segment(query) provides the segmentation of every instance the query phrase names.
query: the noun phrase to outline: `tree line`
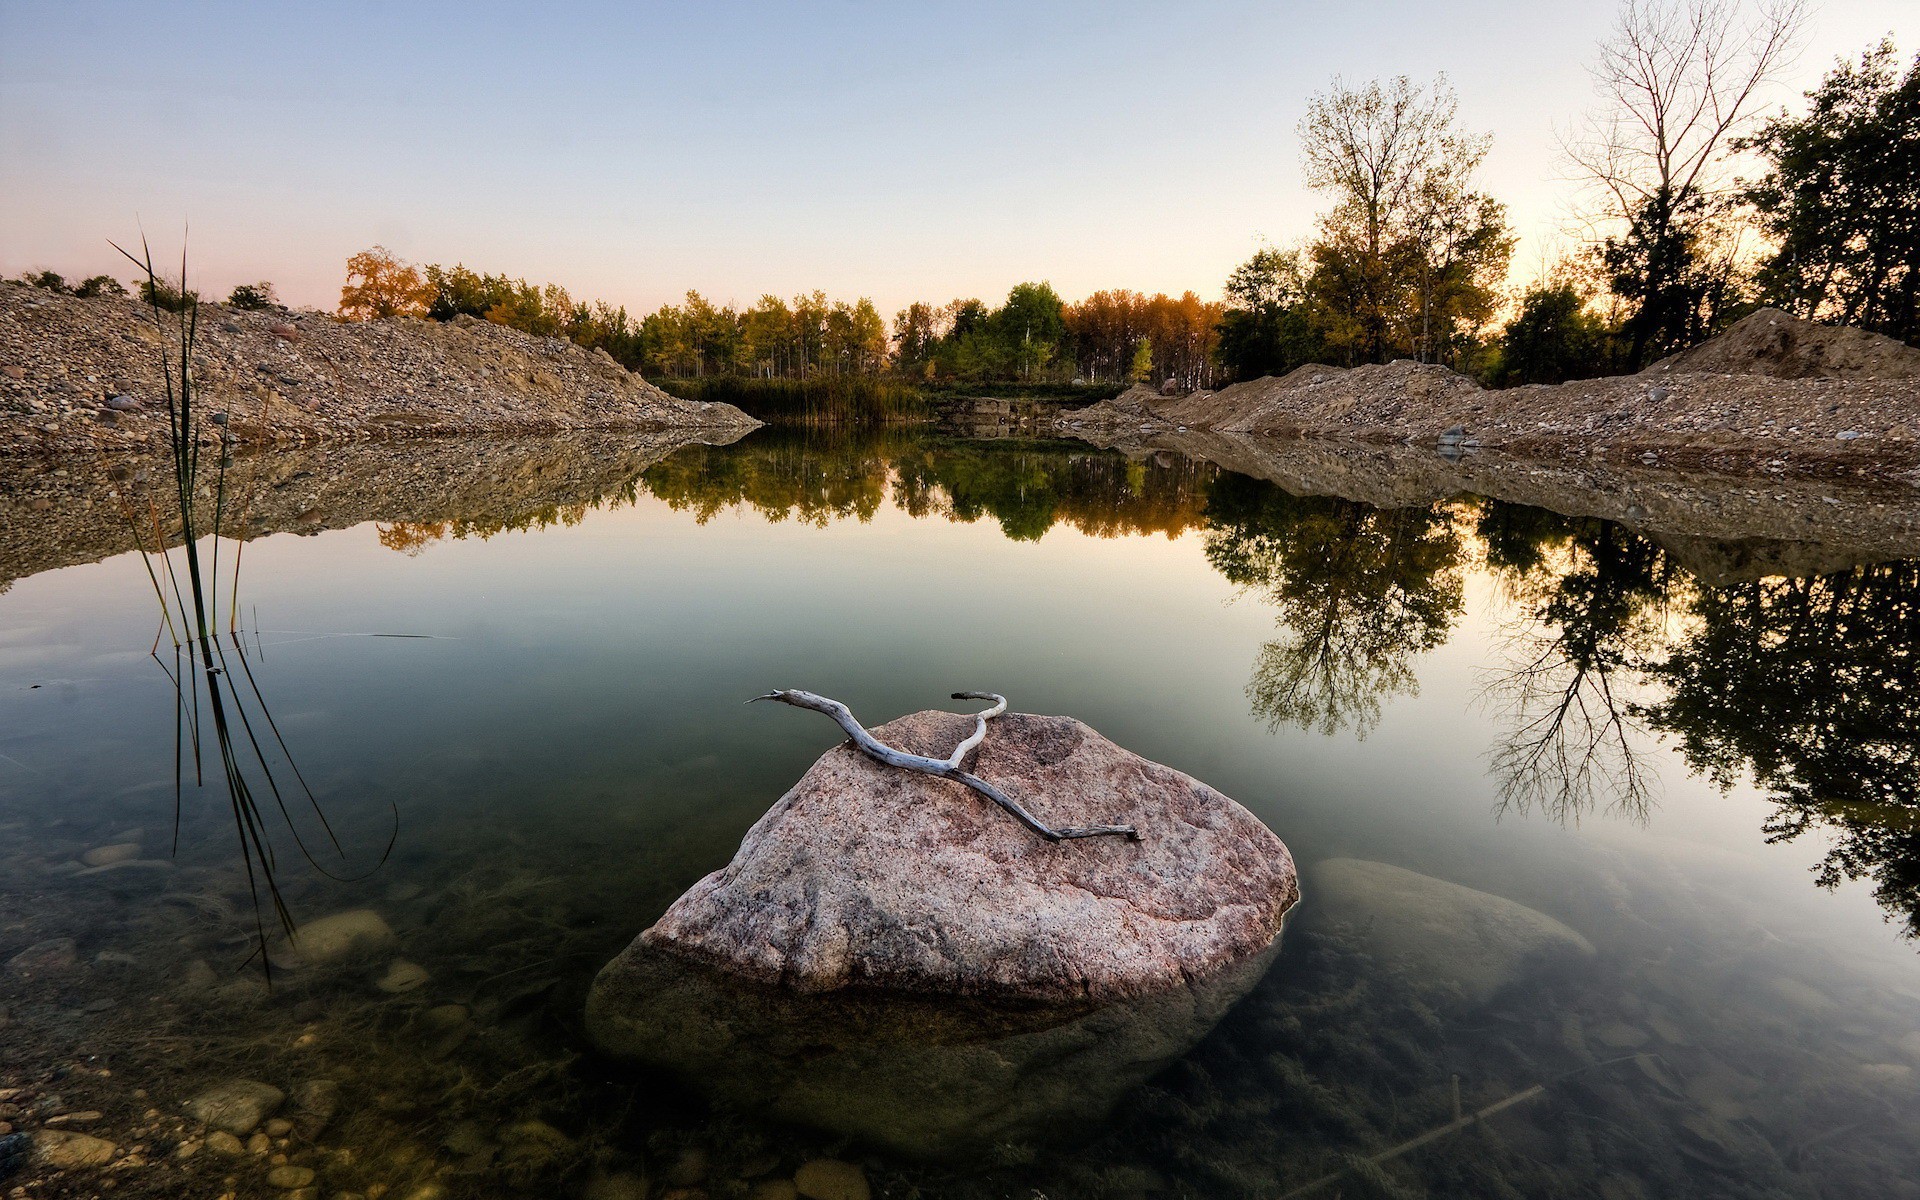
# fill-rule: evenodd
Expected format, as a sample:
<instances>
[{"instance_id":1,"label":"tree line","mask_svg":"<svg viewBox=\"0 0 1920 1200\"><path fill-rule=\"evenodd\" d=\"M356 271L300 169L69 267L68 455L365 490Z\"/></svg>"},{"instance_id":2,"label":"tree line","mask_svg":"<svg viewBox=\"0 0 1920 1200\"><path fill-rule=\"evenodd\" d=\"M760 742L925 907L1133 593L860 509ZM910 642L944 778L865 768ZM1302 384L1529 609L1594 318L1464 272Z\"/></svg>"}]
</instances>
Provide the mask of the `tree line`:
<instances>
[{"instance_id":1,"label":"tree line","mask_svg":"<svg viewBox=\"0 0 1920 1200\"><path fill-rule=\"evenodd\" d=\"M1562 138L1562 167L1579 183L1575 247L1529 286L1508 287L1515 238L1504 205L1476 183L1492 139L1463 125L1449 80L1347 82L1338 78L1311 99L1298 128L1304 181L1327 201L1310 234L1290 245L1262 247L1227 277L1221 302L1112 289L1069 304L1046 281L1019 282L998 305L975 297L910 304L887 321L869 299L764 295L746 308L693 293L647 314L574 298L562 287L436 264L417 268L376 246L351 258L339 312L345 318L473 317L603 350L623 365L656 378L796 380L884 377L908 382L1167 383L1189 389L1291 370L1312 361L1348 366L1407 358L1448 366L1499 386L1629 372L1705 339L1763 304L1920 343L1920 57L1903 64L1890 39L1833 66L1797 113L1761 114L1767 87L1793 57L1805 19L1804 0L1627 0L1589 68L1600 100L1581 127ZM238 287L228 303L262 308L275 302L266 282ZM87 296L120 287L102 275L70 289ZM56 273L32 272L22 282L69 291Z\"/></svg>"}]
</instances>

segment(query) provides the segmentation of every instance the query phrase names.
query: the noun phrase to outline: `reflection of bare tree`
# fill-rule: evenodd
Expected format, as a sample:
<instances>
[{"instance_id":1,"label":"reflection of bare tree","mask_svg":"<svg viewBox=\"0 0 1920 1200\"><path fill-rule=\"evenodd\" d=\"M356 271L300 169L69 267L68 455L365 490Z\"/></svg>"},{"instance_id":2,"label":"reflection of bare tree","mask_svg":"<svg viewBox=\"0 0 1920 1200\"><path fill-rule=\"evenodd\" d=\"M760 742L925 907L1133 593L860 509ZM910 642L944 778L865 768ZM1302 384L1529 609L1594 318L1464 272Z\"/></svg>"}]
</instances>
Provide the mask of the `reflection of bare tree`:
<instances>
[{"instance_id":1,"label":"reflection of bare tree","mask_svg":"<svg viewBox=\"0 0 1920 1200\"><path fill-rule=\"evenodd\" d=\"M1459 539L1448 511L1440 506L1386 511L1352 501L1291 496L1277 488L1235 476L1221 476L1209 498L1208 560L1232 582L1259 590L1279 608L1285 635L1261 648L1247 692L1254 712L1275 728L1292 724L1328 735L1350 725L1363 737L1377 724L1385 698L1418 692L1411 659L1443 642L1462 607Z\"/></svg>"},{"instance_id":2,"label":"reflection of bare tree","mask_svg":"<svg viewBox=\"0 0 1920 1200\"><path fill-rule=\"evenodd\" d=\"M1499 783L1497 813L1542 814L1566 823L1597 807L1644 821L1652 800L1653 777L1642 763L1644 734L1627 696L1663 630L1666 600L1674 573L1658 548L1615 525L1490 504L1479 522L1491 565L1506 572L1522 615L1506 629L1507 663L1483 678L1482 702L1502 714L1507 731L1489 752L1490 770Z\"/></svg>"}]
</instances>

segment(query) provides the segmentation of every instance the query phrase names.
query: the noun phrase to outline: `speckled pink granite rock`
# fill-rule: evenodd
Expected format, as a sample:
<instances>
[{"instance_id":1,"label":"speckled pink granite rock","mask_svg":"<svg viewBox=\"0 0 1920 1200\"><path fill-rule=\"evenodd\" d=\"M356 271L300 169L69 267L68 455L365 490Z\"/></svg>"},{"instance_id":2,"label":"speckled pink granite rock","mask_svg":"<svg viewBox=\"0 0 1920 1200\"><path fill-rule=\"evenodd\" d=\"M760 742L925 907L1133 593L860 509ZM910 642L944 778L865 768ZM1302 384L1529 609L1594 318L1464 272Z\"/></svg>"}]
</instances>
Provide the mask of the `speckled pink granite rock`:
<instances>
[{"instance_id":1,"label":"speckled pink granite rock","mask_svg":"<svg viewBox=\"0 0 1920 1200\"><path fill-rule=\"evenodd\" d=\"M1300 893L1287 847L1251 813L1202 782L1124 750L1073 718L1010 714L993 722L971 768L1054 824L1133 823L1142 840L1102 838L1050 844L962 785L876 764L846 745L830 751L749 831L732 863L692 886L639 941L755 980L809 993L854 986L1020 1000L1118 1000L1211 972L1266 949ZM943 756L972 729L968 716L930 711L903 717L875 731L882 741L905 751Z\"/></svg>"},{"instance_id":2,"label":"speckled pink granite rock","mask_svg":"<svg viewBox=\"0 0 1920 1200\"><path fill-rule=\"evenodd\" d=\"M1134 823L1143 836L1048 843L965 786L876 764L845 745L831 750L749 831L732 863L697 883L598 975L586 1004L586 1030L603 1052L673 1070L726 1102L927 1158L959 1157L1005 1141L1065 1139L1101 1118L1129 1089L1187 1052L1265 972L1277 953L1283 916L1300 895L1289 850L1249 812L1201 782L1124 750L1072 718L1010 715L994 720L971 768L1053 824ZM971 729L971 717L923 711L873 731L899 750L944 757Z\"/></svg>"}]
</instances>

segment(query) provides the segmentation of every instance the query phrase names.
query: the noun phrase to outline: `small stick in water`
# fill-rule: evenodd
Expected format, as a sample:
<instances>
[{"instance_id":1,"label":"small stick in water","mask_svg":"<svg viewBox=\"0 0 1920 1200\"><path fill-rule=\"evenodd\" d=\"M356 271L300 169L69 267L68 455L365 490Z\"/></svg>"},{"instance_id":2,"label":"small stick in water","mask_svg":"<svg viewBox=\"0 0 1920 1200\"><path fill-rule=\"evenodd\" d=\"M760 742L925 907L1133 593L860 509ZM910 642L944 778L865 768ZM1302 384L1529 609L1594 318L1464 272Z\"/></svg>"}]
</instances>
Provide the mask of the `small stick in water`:
<instances>
[{"instance_id":1,"label":"small stick in water","mask_svg":"<svg viewBox=\"0 0 1920 1200\"><path fill-rule=\"evenodd\" d=\"M882 764L959 782L990 799L1038 835L1052 842L1106 835L1122 836L1130 840L1141 840L1136 828L1130 825L1111 825L1052 827L990 783L962 769L967 756L983 742L988 720L1006 712L1007 698L994 693L966 692L953 694L954 699L994 700L994 706L977 714L975 729L946 760L905 753L882 743L855 720L849 709L839 701L802 690L782 689L752 698L749 702L769 700L826 714L840 726L858 750Z\"/></svg>"}]
</instances>

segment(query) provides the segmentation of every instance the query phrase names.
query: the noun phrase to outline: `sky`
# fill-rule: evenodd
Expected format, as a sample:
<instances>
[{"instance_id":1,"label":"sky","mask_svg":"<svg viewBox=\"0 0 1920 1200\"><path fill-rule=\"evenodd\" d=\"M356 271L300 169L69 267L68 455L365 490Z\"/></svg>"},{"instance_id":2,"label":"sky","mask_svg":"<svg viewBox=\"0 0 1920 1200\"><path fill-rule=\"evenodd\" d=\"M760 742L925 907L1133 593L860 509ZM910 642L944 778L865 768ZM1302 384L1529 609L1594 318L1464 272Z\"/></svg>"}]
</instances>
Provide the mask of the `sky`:
<instances>
[{"instance_id":1,"label":"sky","mask_svg":"<svg viewBox=\"0 0 1920 1200\"><path fill-rule=\"evenodd\" d=\"M1296 128L1310 97L1332 81L1449 74L1465 126L1494 135L1480 185L1505 202L1521 239L1514 274L1525 280L1562 248L1571 190L1554 139L1595 102L1584 67L1614 18L1614 4L1531 0L1380 0L1374 3L946 3L189 4L0 0L0 274L47 267L69 276L131 273L106 243L149 235L158 251L176 256L187 229L195 284L211 294L265 278L293 305L335 307L348 256L377 242L412 262L462 262L647 312L695 288L719 303L819 289L837 298L870 297L888 315L915 299L998 298L1020 280L1048 280L1069 301L1110 286L1217 297L1228 271L1264 243L1287 244L1308 234L1322 201L1302 186ZM1893 33L1905 55L1920 49L1912 0L1831 0L1815 8L1803 52L1768 107L1792 105L1832 64Z\"/></svg>"}]
</instances>

